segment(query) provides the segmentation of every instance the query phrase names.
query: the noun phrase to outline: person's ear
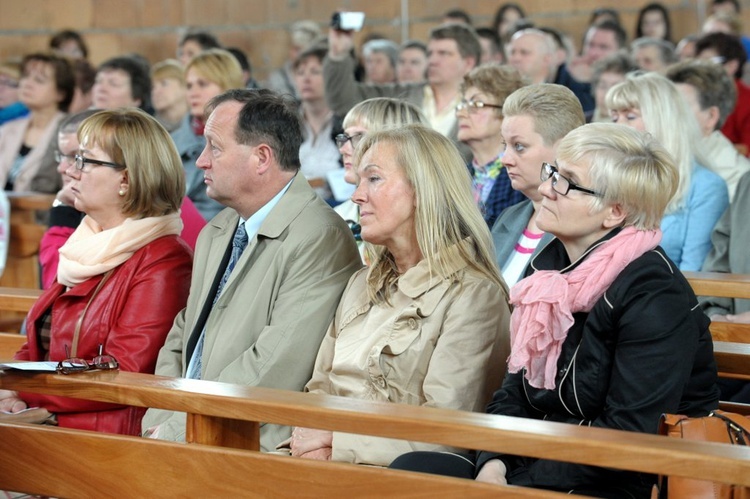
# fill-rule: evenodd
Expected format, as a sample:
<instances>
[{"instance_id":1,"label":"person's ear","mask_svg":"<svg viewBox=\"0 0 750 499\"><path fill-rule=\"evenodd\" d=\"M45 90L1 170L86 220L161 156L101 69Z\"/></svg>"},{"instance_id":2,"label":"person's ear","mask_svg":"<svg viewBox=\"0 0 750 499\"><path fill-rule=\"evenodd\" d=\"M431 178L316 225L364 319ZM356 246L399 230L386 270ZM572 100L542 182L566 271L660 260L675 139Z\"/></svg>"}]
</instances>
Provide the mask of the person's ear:
<instances>
[{"instance_id":1,"label":"person's ear","mask_svg":"<svg viewBox=\"0 0 750 499\"><path fill-rule=\"evenodd\" d=\"M734 79L740 64L739 61L735 60L732 60L725 62L723 66L729 75Z\"/></svg>"},{"instance_id":2,"label":"person's ear","mask_svg":"<svg viewBox=\"0 0 750 499\"><path fill-rule=\"evenodd\" d=\"M255 147L254 155L258 158L257 168L257 172L260 176L264 174L274 165L274 152L271 147L266 144L262 143Z\"/></svg>"},{"instance_id":3,"label":"person's ear","mask_svg":"<svg viewBox=\"0 0 750 499\"><path fill-rule=\"evenodd\" d=\"M120 186L119 190L119 194L120 196L124 196L127 192L129 188L129 179L126 171L125 170L122 174Z\"/></svg>"},{"instance_id":4,"label":"person's ear","mask_svg":"<svg viewBox=\"0 0 750 499\"><path fill-rule=\"evenodd\" d=\"M705 110L707 114L708 119L708 123L711 127L711 131L716 130L720 119L720 111L718 106L712 106Z\"/></svg>"},{"instance_id":5,"label":"person's ear","mask_svg":"<svg viewBox=\"0 0 750 499\"><path fill-rule=\"evenodd\" d=\"M604 227L608 229L613 229L613 228L622 226L628 214L624 207L618 203L615 203L610 205L607 209L608 213L603 222Z\"/></svg>"}]
</instances>

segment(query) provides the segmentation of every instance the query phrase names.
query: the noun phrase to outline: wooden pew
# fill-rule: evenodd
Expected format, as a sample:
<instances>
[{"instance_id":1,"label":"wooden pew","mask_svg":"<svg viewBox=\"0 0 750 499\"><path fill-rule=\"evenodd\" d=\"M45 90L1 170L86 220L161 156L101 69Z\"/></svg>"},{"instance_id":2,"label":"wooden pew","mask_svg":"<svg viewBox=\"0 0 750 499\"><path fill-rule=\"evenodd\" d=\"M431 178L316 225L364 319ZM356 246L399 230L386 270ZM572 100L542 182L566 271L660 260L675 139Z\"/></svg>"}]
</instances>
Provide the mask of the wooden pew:
<instances>
[{"instance_id":1,"label":"wooden pew","mask_svg":"<svg viewBox=\"0 0 750 499\"><path fill-rule=\"evenodd\" d=\"M15 288L34 289L39 289L40 285L39 249L41 240L47 228L38 221L50 207L55 195L36 193L18 193L8 192L10 208L10 229L8 254L5 270L0 280L0 286ZM25 315L19 311L0 309L0 331L18 331Z\"/></svg>"},{"instance_id":2,"label":"wooden pew","mask_svg":"<svg viewBox=\"0 0 750 499\"><path fill-rule=\"evenodd\" d=\"M189 446L130 437L116 437L80 431L7 424L0 424L0 488L47 495L83 497L124 496L226 495L240 491L248 496L289 495L346 495L378 497L388 494L404 496L526 497L562 497L545 491L486 485L468 481L337 463L325 463L257 453L259 421L429 442L463 448L476 448L614 468L698 478L750 486L750 449L738 446L686 441L636 433L458 411L363 401L331 396L307 394L197 380L178 379L123 372L94 372L70 376L5 372L0 378L0 388L24 390L109 402L189 412ZM240 425L244 430L228 440L240 449L217 449L204 443L228 441L219 433L234 433Z\"/></svg>"}]
</instances>

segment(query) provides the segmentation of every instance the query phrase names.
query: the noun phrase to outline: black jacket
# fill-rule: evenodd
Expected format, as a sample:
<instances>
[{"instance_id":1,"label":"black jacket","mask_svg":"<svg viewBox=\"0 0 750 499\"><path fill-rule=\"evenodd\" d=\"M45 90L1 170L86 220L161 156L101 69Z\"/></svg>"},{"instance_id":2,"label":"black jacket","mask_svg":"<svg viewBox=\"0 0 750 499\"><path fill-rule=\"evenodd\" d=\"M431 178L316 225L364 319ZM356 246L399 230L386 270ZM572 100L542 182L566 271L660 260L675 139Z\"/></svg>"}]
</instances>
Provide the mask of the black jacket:
<instances>
[{"instance_id":1,"label":"black jacket","mask_svg":"<svg viewBox=\"0 0 750 499\"><path fill-rule=\"evenodd\" d=\"M688 282L661 248L657 247L631 262L620 274L588 313L576 313L559 358L555 390L536 389L529 385L521 372L507 375L501 389L496 392L488 408L489 413L656 434L661 413L677 413L701 417L718 406L717 376L708 319L698 306L697 300ZM585 491L623 497L647 497L655 476L552 461L479 452L477 470L489 459L501 457L508 469L507 478L510 484L552 489ZM590 252L617 232L613 231L595 244L576 262L571 264L560 241L555 239L533 259L527 272L554 269L569 272L583 261Z\"/></svg>"}]
</instances>

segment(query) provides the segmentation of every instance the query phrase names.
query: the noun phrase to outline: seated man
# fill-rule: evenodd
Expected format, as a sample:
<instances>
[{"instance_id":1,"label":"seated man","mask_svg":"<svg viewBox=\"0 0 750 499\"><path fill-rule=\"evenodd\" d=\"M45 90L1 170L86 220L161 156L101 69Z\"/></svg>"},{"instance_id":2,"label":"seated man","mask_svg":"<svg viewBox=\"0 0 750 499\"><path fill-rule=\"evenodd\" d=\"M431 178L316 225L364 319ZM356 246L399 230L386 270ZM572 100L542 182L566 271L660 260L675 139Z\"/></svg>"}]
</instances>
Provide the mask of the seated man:
<instances>
[{"instance_id":1,"label":"seated man","mask_svg":"<svg viewBox=\"0 0 750 499\"><path fill-rule=\"evenodd\" d=\"M310 378L317 351L349 277L360 267L359 255L349 227L315 194L301 173L298 152L302 138L297 112L272 90L230 90L209 101L205 136L208 142L196 165L203 170L208 196L228 207L213 219L202 232L195 251L193 275L187 307L179 313L159 355L155 374L299 391ZM184 440L186 414L151 409L143 419L144 435L171 440ZM266 451L291 434L286 427L264 425L261 429L261 448Z\"/></svg>"},{"instance_id":2,"label":"seated man","mask_svg":"<svg viewBox=\"0 0 750 499\"><path fill-rule=\"evenodd\" d=\"M352 32L333 30L329 31L329 51L324 64L325 91L329 106L336 115L343 116L357 103L373 97L391 97L402 98L420 108L424 113L431 127L454 141L461 151L468 156L468 150L457 141L458 126L454 110L461 100L460 87L464 76L481 60L481 46L476 32L469 26L461 24L445 24L432 29L428 46L428 57L427 82L420 83L376 85L357 83L354 77L354 60L350 55L354 44Z\"/></svg>"}]
</instances>

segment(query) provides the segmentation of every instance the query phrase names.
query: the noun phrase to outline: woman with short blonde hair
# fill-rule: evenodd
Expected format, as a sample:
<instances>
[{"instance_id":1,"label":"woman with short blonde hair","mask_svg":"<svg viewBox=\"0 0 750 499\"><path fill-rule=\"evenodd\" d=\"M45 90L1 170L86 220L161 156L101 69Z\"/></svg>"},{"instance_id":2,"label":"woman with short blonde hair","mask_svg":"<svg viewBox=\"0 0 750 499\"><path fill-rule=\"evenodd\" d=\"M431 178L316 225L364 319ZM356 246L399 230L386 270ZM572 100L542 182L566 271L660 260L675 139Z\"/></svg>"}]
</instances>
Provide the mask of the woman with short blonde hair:
<instances>
[{"instance_id":1,"label":"woman with short blonde hair","mask_svg":"<svg viewBox=\"0 0 750 499\"><path fill-rule=\"evenodd\" d=\"M206 220L210 220L225 207L207 195L202 172L196 165L196 161L206 145L206 141L203 135L205 123L205 107L212 98L230 89L244 88L242 70L236 58L228 51L221 49L208 49L194 56L186 65L185 74L189 112L178 128L170 133L182 159L186 177L186 193Z\"/></svg>"},{"instance_id":2,"label":"woman with short blonde hair","mask_svg":"<svg viewBox=\"0 0 750 499\"><path fill-rule=\"evenodd\" d=\"M592 427L656 434L661 414L678 413L694 417L705 416L718 406L719 393L708 319L700 309L690 285L660 247L659 221L679 181L672 157L654 138L615 124L589 124L569 132L557 147L557 161L540 165L540 192L543 198L536 224L556 237L532 259L524 278L510 289L512 346L505 380L486 409L490 414ZM450 475L496 484L523 486L605 498L648 497L656 479L652 474L612 470L546 459L480 450L472 455L418 452L402 456L392 463L393 468Z\"/></svg>"},{"instance_id":3,"label":"woman with short blonde hair","mask_svg":"<svg viewBox=\"0 0 750 499\"><path fill-rule=\"evenodd\" d=\"M179 211L183 198L185 187L184 175L177 151L168 133L153 120L147 120L142 117L145 113L132 109L118 109L107 112L99 112L83 121L78 131L79 142L84 146L95 144L117 164L127 165L127 175L130 186L121 196L123 201L122 211L125 216L139 218L164 216Z\"/></svg>"}]
</instances>

